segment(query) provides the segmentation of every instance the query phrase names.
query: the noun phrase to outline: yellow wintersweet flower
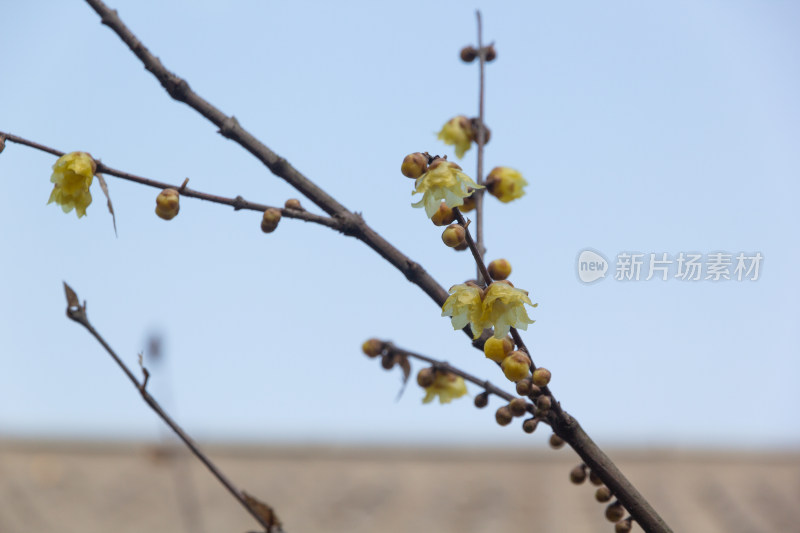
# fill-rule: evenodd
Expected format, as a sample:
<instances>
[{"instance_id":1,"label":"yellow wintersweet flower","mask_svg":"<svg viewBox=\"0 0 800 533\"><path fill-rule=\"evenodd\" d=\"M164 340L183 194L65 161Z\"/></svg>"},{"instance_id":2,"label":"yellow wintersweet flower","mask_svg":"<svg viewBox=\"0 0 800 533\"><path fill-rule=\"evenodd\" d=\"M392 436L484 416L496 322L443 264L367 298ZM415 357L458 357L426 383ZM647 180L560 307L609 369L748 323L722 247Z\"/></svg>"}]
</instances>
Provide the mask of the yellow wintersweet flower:
<instances>
[{"instance_id":1,"label":"yellow wintersweet flower","mask_svg":"<svg viewBox=\"0 0 800 533\"><path fill-rule=\"evenodd\" d=\"M61 206L65 214L74 208L79 218L85 216L87 207L91 204L92 198L89 188L91 186L96 168L96 164L89 154L82 152L72 152L59 158L53 166L53 173L50 180L55 185L47 204L54 202Z\"/></svg>"},{"instance_id":2,"label":"yellow wintersweet flower","mask_svg":"<svg viewBox=\"0 0 800 533\"><path fill-rule=\"evenodd\" d=\"M432 217L438 209L443 199L448 208L462 206L465 198L473 192L469 188L484 188L477 184L454 163L439 158L415 181L415 189L412 194L423 194L423 198L411 206L416 207L424 207L428 218Z\"/></svg>"},{"instance_id":3,"label":"yellow wintersweet flower","mask_svg":"<svg viewBox=\"0 0 800 533\"><path fill-rule=\"evenodd\" d=\"M448 403L467 394L467 389L463 378L447 372L441 371L437 371L433 384L425 388L426 394L423 399L423 403L429 403L438 395L439 401L442 404Z\"/></svg>"},{"instance_id":4,"label":"yellow wintersweet flower","mask_svg":"<svg viewBox=\"0 0 800 533\"><path fill-rule=\"evenodd\" d=\"M488 175L486 181L486 186L489 193L496 197L502 202L507 203L524 195L524 188L528 183L519 172L508 167L495 167Z\"/></svg>"},{"instance_id":5,"label":"yellow wintersweet flower","mask_svg":"<svg viewBox=\"0 0 800 533\"><path fill-rule=\"evenodd\" d=\"M531 301L526 291L515 288L505 282L494 282L487 288L482 307L484 312L480 320L494 326L494 337L499 339L505 337L509 332L511 327L526 330L528 325L535 322L528 317L524 304L535 306Z\"/></svg>"},{"instance_id":6,"label":"yellow wintersweet flower","mask_svg":"<svg viewBox=\"0 0 800 533\"><path fill-rule=\"evenodd\" d=\"M442 140L446 144L455 146L455 151L456 155L459 159L463 157L466 151L470 149L473 138L473 131L469 119L463 115L452 118L444 125L438 135L438 139Z\"/></svg>"},{"instance_id":7,"label":"yellow wintersweet flower","mask_svg":"<svg viewBox=\"0 0 800 533\"><path fill-rule=\"evenodd\" d=\"M456 285L450 288L450 295L445 302L442 308L442 316L450 316L452 325L455 330L462 329L469 323L473 332L474 338L478 338L486 327L492 326L483 319L484 312L482 302L482 290L476 285L468 283Z\"/></svg>"}]
</instances>

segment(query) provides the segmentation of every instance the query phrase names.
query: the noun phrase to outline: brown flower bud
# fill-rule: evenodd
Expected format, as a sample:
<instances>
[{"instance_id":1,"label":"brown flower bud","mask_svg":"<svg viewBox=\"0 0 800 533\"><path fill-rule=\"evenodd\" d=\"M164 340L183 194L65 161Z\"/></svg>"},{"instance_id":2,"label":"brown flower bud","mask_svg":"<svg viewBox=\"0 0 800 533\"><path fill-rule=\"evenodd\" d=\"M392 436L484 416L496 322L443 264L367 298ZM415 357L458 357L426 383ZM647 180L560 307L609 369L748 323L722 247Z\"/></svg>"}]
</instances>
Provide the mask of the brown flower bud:
<instances>
[{"instance_id":1,"label":"brown flower bud","mask_svg":"<svg viewBox=\"0 0 800 533\"><path fill-rule=\"evenodd\" d=\"M464 228L457 224L451 224L446 228L442 234L442 241L449 247L454 248L465 243L465 237L466 233Z\"/></svg>"},{"instance_id":2,"label":"brown flower bud","mask_svg":"<svg viewBox=\"0 0 800 533\"><path fill-rule=\"evenodd\" d=\"M479 134L479 125L480 121L479 117L475 117L470 119L471 131L472 129L471 139L477 144L479 140L478 138ZM491 132L489 128L484 124L484 145L489 143L491 136Z\"/></svg>"},{"instance_id":3,"label":"brown flower bud","mask_svg":"<svg viewBox=\"0 0 800 533\"><path fill-rule=\"evenodd\" d=\"M477 52L474 47L470 46L465 46L467 47L462 48L460 52L460 57L462 61L466 63L470 63L474 61L477 57Z\"/></svg>"},{"instance_id":4,"label":"brown flower bud","mask_svg":"<svg viewBox=\"0 0 800 533\"><path fill-rule=\"evenodd\" d=\"M488 402L489 392L484 392L477 395L474 400L474 405L478 408L483 408L487 406Z\"/></svg>"},{"instance_id":5,"label":"brown flower bud","mask_svg":"<svg viewBox=\"0 0 800 533\"><path fill-rule=\"evenodd\" d=\"M533 373L532 380L534 384L541 388L546 386L549 384L551 377L551 372L545 368L541 367L535 369Z\"/></svg>"},{"instance_id":6,"label":"brown flower bud","mask_svg":"<svg viewBox=\"0 0 800 533\"><path fill-rule=\"evenodd\" d=\"M491 277L495 280L505 280L510 275L511 271L511 266L509 262L505 259L498 259L490 262L488 266L488 271Z\"/></svg>"},{"instance_id":7,"label":"brown flower bud","mask_svg":"<svg viewBox=\"0 0 800 533\"><path fill-rule=\"evenodd\" d=\"M364 354L371 358L378 357L376 356L380 355L384 348L384 343L378 339L372 338L365 341L362 345L362 350Z\"/></svg>"},{"instance_id":8,"label":"brown flower bud","mask_svg":"<svg viewBox=\"0 0 800 533\"><path fill-rule=\"evenodd\" d=\"M582 464L573 468L570 473L570 478L571 482L577 485L584 483L587 478L586 465Z\"/></svg>"},{"instance_id":9,"label":"brown flower bud","mask_svg":"<svg viewBox=\"0 0 800 533\"><path fill-rule=\"evenodd\" d=\"M564 446L565 443L563 439L561 439L558 435L554 434L550 435L549 444L553 449L559 449Z\"/></svg>"},{"instance_id":10,"label":"brown flower bud","mask_svg":"<svg viewBox=\"0 0 800 533\"><path fill-rule=\"evenodd\" d=\"M516 383L516 389L517 393L521 396L529 396L531 389L531 382L530 378L524 378Z\"/></svg>"},{"instance_id":11,"label":"brown flower bud","mask_svg":"<svg viewBox=\"0 0 800 533\"><path fill-rule=\"evenodd\" d=\"M432 215L431 220L435 226L442 226L450 224L455 220L455 215L452 208L448 207L445 202L442 202L436 212Z\"/></svg>"},{"instance_id":12,"label":"brown flower bud","mask_svg":"<svg viewBox=\"0 0 800 533\"><path fill-rule=\"evenodd\" d=\"M590 476L589 478L591 483L596 486L600 486L603 485L603 482L598 475L594 472L590 472Z\"/></svg>"},{"instance_id":13,"label":"brown flower bud","mask_svg":"<svg viewBox=\"0 0 800 533\"><path fill-rule=\"evenodd\" d=\"M606 518L611 522L615 523L621 520L625 515L625 510L623 506L618 502L614 502L607 507L605 513Z\"/></svg>"},{"instance_id":14,"label":"brown flower bud","mask_svg":"<svg viewBox=\"0 0 800 533\"><path fill-rule=\"evenodd\" d=\"M632 517L628 517L625 519L620 521L615 524L615 533L629 533L632 529Z\"/></svg>"},{"instance_id":15,"label":"brown flower bud","mask_svg":"<svg viewBox=\"0 0 800 533\"><path fill-rule=\"evenodd\" d=\"M499 425L504 426L510 424L513 418L510 410L507 405L499 408L496 412L496 420Z\"/></svg>"},{"instance_id":16,"label":"brown flower bud","mask_svg":"<svg viewBox=\"0 0 800 533\"><path fill-rule=\"evenodd\" d=\"M394 367L396 362L395 358L393 354L384 354L381 360L381 364L383 368L388 370Z\"/></svg>"},{"instance_id":17,"label":"brown flower bud","mask_svg":"<svg viewBox=\"0 0 800 533\"><path fill-rule=\"evenodd\" d=\"M487 62L491 62L495 60L497 56L497 54L493 44L492 44L485 48L485 59Z\"/></svg>"},{"instance_id":18,"label":"brown flower bud","mask_svg":"<svg viewBox=\"0 0 800 533\"><path fill-rule=\"evenodd\" d=\"M542 394L542 393L541 389L537 386L532 384L530 388L529 396L531 399L535 399Z\"/></svg>"},{"instance_id":19,"label":"brown flower bud","mask_svg":"<svg viewBox=\"0 0 800 533\"><path fill-rule=\"evenodd\" d=\"M169 188L161 191L156 199L156 204L155 213L161 218L165 220L170 220L178 214L180 207L179 203L180 199L179 192L175 189Z\"/></svg>"},{"instance_id":20,"label":"brown flower bud","mask_svg":"<svg viewBox=\"0 0 800 533\"><path fill-rule=\"evenodd\" d=\"M524 399L520 398L514 398L509 402L508 406L512 416L517 417L523 416L526 412L527 408L527 403Z\"/></svg>"},{"instance_id":21,"label":"brown flower bud","mask_svg":"<svg viewBox=\"0 0 800 533\"><path fill-rule=\"evenodd\" d=\"M404 176L414 179L418 178L427 171L428 167L427 161L428 161L427 157L421 153L417 152L405 156L401 166L401 171Z\"/></svg>"},{"instance_id":22,"label":"brown flower bud","mask_svg":"<svg viewBox=\"0 0 800 533\"><path fill-rule=\"evenodd\" d=\"M297 199L291 198L293 199L288 199L285 203L285 208L293 209L296 210L300 211L304 210L300 203L301 202Z\"/></svg>"},{"instance_id":23,"label":"brown flower bud","mask_svg":"<svg viewBox=\"0 0 800 533\"><path fill-rule=\"evenodd\" d=\"M522 427L524 432L529 433L533 433L538 425L538 419L534 418L529 418L524 421Z\"/></svg>"},{"instance_id":24,"label":"brown flower bud","mask_svg":"<svg viewBox=\"0 0 800 533\"><path fill-rule=\"evenodd\" d=\"M417 382L419 386L425 388L429 387L434 384L435 378L435 373L434 369L430 367L427 367L420 370L417 376Z\"/></svg>"},{"instance_id":25,"label":"brown flower bud","mask_svg":"<svg viewBox=\"0 0 800 533\"><path fill-rule=\"evenodd\" d=\"M281 213L279 209L273 208L269 208L264 211L261 223L261 230L265 233L270 233L274 231L277 227L281 219Z\"/></svg>"},{"instance_id":26,"label":"brown flower bud","mask_svg":"<svg viewBox=\"0 0 800 533\"><path fill-rule=\"evenodd\" d=\"M548 411L552 406L552 401L550 396L544 395L540 395L536 401L536 407L543 411Z\"/></svg>"},{"instance_id":27,"label":"brown flower bud","mask_svg":"<svg viewBox=\"0 0 800 533\"><path fill-rule=\"evenodd\" d=\"M466 213L471 211L475 209L475 203L474 194L469 196L468 196L463 199L463 205L458 207L458 208L462 213Z\"/></svg>"},{"instance_id":28,"label":"brown flower bud","mask_svg":"<svg viewBox=\"0 0 800 533\"><path fill-rule=\"evenodd\" d=\"M600 486L595 493L595 498L598 502L603 503L610 501L613 495L610 489L606 486Z\"/></svg>"}]
</instances>

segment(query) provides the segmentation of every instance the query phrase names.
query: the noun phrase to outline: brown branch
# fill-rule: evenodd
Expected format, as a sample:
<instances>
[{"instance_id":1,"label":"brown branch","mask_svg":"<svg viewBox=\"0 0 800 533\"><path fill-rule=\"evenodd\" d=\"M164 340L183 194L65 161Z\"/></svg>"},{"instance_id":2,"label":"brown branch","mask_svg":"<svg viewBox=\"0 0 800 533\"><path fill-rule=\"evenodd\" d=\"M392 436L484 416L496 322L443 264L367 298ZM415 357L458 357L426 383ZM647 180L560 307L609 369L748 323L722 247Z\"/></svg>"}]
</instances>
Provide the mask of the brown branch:
<instances>
[{"instance_id":1,"label":"brown branch","mask_svg":"<svg viewBox=\"0 0 800 533\"><path fill-rule=\"evenodd\" d=\"M214 203L231 206L236 210L248 210L262 212L273 206L248 201L239 196L231 198L206 193L187 188L188 178L179 186L157 181L112 168L97 160L97 173L110 175L147 186L162 189L171 188L175 189L183 196L200 199ZM344 227L340 220L294 209L274 207L279 210L284 217L297 219L322 225L344 233ZM65 155L63 152L9 133L0 132L0 136L11 142L27 146L59 157Z\"/></svg>"},{"instance_id":2,"label":"brown branch","mask_svg":"<svg viewBox=\"0 0 800 533\"><path fill-rule=\"evenodd\" d=\"M283 531L277 519L272 523L266 520L248 504L244 493L235 487L211 460L197 445L185 431L169 416L152 396L145 389L150 374L143 368L145 378L143 382L139 381L133 373L91 324L88 319L85 302L81 306L77 294L64 282L65 289L67 296L67 316L72 320L82 325L103 347L126 375L148 405L170 428L231 494L254 518L261 525L269 532L278 532Z\"/></svg>"},{"instance_id":3,"label":"brown branch","mask_svg":"<svg viewBox=\"0 0 800 533\"><path fill-rule=\"evenodd\" d=\"M479 101L478 134L476 139L477 147L477 158L476 181L479 185L483 185L483 173L485 137L484 116L485 90L485 73L486 51L484 50L482 38L482 19L480 10L476 10L477 24L477 36L479 67ZM484 212L483 207L484 193L484 189L478 189L473 194L475 198L476 220L476 242L479 255L482 259L486 250L484 245L483 224L483 218ZM482 275L479 269L478 274L479 281ZM486 278L486 283L489 284L489 278Z\"/></svg>"},{"instance_id":4,"label":"brown branch","mask_svg":"<svg viewBox=\"0 0 800 533\"><path fill-rule=\"evenodd\" d=\"M100 15L102 23L110 27L142 62L147 70L153 74L173 99L186 103L218 127L222 135L236 142L262 162L272 173L286 181L325 212L340 222L343 233L361 240L404 274L407 279L418 286L441 307L448 296L447 291L426 272L423 267L402 253L366 224L361 216L347 209L301 173L285 159L279 156L239 125L235 117L227 115L194 92L187 82L168 70L164 66L125 25L114 10L109 9L101 0L85 0Z\"/></svg>"},{"instance_id":5,"label":"brown branch","mask_svg":"<svg viewBox=\"0 0 800 533\"><path fill-rule=\"evenodd\" d=\"M398 269L441 307L448 296L446 291L417 263L411 260L378 234L358 215L351 212L297 170L285 159L279 156L239 125L235 117L226 115L192 90L187 82L168 70L163 65L124 24L115 11L110 9L100 0L85 0L101 17L101 22L111 28L158 80L172 98L187 104L216 125L223 136L236 142L267 166L272 173L286 181L332 217L340 221L343 226L343 233L358 238ZM656 512L602 451L591 440L572 417L560 409L558 402L553 402L550 421L556 433L568 442L614 493L639 524L647 531L653 533L666 533L671 531ZM482 349L483 338L472 344ZM463 330L470 336L469 327ZM479 135L483 135L482 123Z\"/></svg>"}]
</instances>

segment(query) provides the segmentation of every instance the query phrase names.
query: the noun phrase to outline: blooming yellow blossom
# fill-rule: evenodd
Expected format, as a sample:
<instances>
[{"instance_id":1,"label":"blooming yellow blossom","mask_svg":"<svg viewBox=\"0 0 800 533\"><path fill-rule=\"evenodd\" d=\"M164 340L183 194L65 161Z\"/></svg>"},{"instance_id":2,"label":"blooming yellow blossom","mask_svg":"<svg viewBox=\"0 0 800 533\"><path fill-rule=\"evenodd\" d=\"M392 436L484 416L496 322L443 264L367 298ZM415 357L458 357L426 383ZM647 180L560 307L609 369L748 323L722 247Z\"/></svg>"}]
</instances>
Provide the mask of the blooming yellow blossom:
<instances>
[{"instance_id":1,"label":"blooming yellow blossom","mask_svg":"<svg viewBox=\"0 0 800 533\"><path fill-rule=\"evenodd\" d=\"M469 323L473 332L474 338L478 338L486 327L491 326L483 320L482 290L474 284L460 284L449 288L450 295L445 302L442 308L442 316L450 316L453 327L455 330L462 329Z\"/></svg>"},{"instance_id":2,"label":"blooming yellow blossom","mask_svg":"<svg viewBox=\"0 0 800 533\"><path fill-rule=\"evenodd\" d=\"M423 399L423 403L429 403L438 395L439 401L442 405L467 394L467 389L463 378L447 372L437 371L433 384L425 388L426 394Z\"/></svg>"},{"instance_id":3,"label":"blooming yellow blossom","mask_svg":"<svg viewBox=\"0 0 800 533\"><path fill-rule=\"evenodd\" d=\"M496 167L487 175L486 186L488 191L502 202L507 203L524 195L524 188L528 183L517 170L506 167Z\"/></svg>"},{"instance_id":4,"label":"blooming yellow blossom","mask_svg":"<svg viewBox=\"0 0 800 533\"><path fill-rule=\"evenodd\" d=\"M534 322L528 316L524 304L534 306L525 291L515 288L505 282L495 282L488 287L482 305L483 312L480 321L494 325L494 337L499 339L505 337L509 332L511 327L526 330L528 325Z\"/></svg>"},{"instance_id":5,"label":"blooming yellow blossom","mask_svg":"<svg viewBox=\"0 0 800 533\"><path fill-rule=\"evenodd\" d=\"M53 173L50 180L55 185L49 199L48 204L54 202L61 206L66 214L74 208L79 218L85 216L87 207L91 204L92 198L89 188L91 186L96 168L96 164L89 154L82 152L72 152L59 158L53 166Z\"/></svg>"},{"instance_id":6,"label":"blooming yellow blossom","mask_svg":"<svg viewBox=\"0 0 800 533\"><path fill-rule=\"evenodd\" d=\"M429 219L435 214L443 199L447 207L453 208L463 205L465 197L471 194L470 188L484 188L476 183L455 164L441 159L433 163L426 172L415 181L415 189L412 194L423 194L423 198L411 206L416 207L424 207Z\"/></svg>"},{"instance_id":7,"label":"blooming yellow blossom","mask_svg":"<svg viewBox=\"0 0 800 533\"><path fill-rule=\"evenodd\" d=\"M437 137L446 144L455 146L455 151L456 155L459 159L463 157L466 151L470 149L473 138L473 133L469 119L465 116L457 116L448 121L442 128Z\"/></svg>"}]
</instances>

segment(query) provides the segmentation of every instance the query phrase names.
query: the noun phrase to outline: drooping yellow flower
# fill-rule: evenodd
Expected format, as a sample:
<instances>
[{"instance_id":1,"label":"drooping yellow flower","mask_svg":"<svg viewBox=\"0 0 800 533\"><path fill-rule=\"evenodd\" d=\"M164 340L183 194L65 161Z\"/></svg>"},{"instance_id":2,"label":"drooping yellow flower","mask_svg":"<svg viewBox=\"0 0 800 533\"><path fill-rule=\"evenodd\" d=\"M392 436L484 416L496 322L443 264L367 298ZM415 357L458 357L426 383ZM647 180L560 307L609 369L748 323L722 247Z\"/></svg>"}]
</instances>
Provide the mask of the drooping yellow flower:
<instances>
[{"instance_id":1,"label":"drooping yellow flower","mask_svg":"<svg viewBox=\"0 0 800 533\"><path fill-rule=\"evenodd\" d=\"M87 207L91 204L92 198L89 188L91 186L96 168L96 164L89 154L82 152L72 152L59 158L53 166L53 173L50 180L55 185L47 204L54 202L61 206L66 214L74 208L79 218L85 216Z\"/></svg>"},{"instance_id":2,"label":"drooping yellow flower","mask_svg":"<svg viewBox=\"0 0 800 533\"><path fill-rule=\"evenodd\" d=\"M477 286L469 283L456 285L450 288L450 295L445 302L442 308L442 316L450 316L452 325L455 330L462 329L468 324L472 327L473 334L476 339L480 336L484 328L492 326L483 320L484 312L482 302L482 290Z\"/></svg>"},{"instance_id":3,"label":"drooping yellow flower","mask_svg":"<svg viewBox=\"0 0 800 533\"><path fill-rule=\"evenodd\" d=\"M473 138L473 131L469 119L464 115L454 117L443 126L438 135L438 139L442 140L446 144L455 146L455 151L456 155L459 159L463 157L466 151L470 149Z\"/></svg>"},{"instance_id":4,"label":"drooping yellow flower","mask_svg":"<svg viewBox=\"0 0 800 533\"><path fill-rule=\"evenodd\" d=\"M442 404L448 403L467 394L467 389L463 378L444 371L436 371L436 375L433 384L425 388L426 394L422 401L429 404L437 395L439 398L439 402Z\"/></svg>"},{"instance_id":5,"label":"drooping yellow flower","mask_svg":"<svg viewBox=\"0 0 800 533\"><path fill-rule=\"evenodd\" d=\"M502 202L507 203L524 195L524 188L528 183L519 172L508 167L495 167L488 175L486 181L486 186L489 193L496 197Z\"/></svg>"},{"instance_id":6,"label":"drooping yellow flower","mask_svg":"<svg viewBox=\"0 0 800 533\"><path fill-rule=\"evenodd\" d=\"M415 182L415 189L412 194L423 194L422 198L411 206L416 207L424 207L428 218L432 217L438 209L442 200L451 208L463 205L465 197L471 194L470 187L474 189L484 188L477 184L454 163L439 158Z\"/></svg>"},{"instance_id":7,"label":"drooping yellow flower","mask_svg":"<svg viewBox=\"0 0 800 533\"><path fill-rule=\"evenodd\" d=\"M526 330L528 325L534 322L529 317L524 306L526 304L535 307L528 296L527 292L513 287L505 282L494 282L487 289L482 303L483 313L480 321L494 326L494 337L499 339L505 337L509 332L511 327Z\"/></svg>"}]
</instances>

